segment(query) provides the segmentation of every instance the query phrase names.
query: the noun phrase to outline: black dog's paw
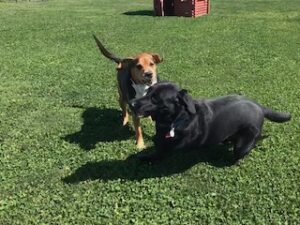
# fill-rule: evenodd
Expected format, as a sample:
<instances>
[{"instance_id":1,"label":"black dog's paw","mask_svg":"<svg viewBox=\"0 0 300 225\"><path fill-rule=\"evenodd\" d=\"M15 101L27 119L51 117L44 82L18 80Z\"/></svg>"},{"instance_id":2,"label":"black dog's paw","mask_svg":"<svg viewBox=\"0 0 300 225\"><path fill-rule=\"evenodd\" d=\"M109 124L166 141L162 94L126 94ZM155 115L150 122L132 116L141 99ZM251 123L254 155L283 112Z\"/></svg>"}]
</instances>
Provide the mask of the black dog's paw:
<instances>
[{"instance_id":1,"label":"black dog's paw","mask_svg":"<svg viewBox=\"0 0 300 225\"><path fill-rule=\"evenodd\" d=\"M149 153L141 153L143 152L132 155L127 158L127 160L132 159L136 159L141 162L146 163L147 163L151 164L156 163L162 160L162 158L159 153L158 155L156 152L151 153L147 152Z\"/></svg>"},{"instance_id":2,"label":"black dog's paw","mask_svg":"<svg viewBox=\"0 0 300 225\"><path fill-rule=\"evenodd\" d=\"M139 154L137 155L137 159L142 162L149 163L153 163L159 160L157 159L159 158L157 158L155 153L147 153L143 154Z\"/></svg>"},{"instance_id":3,"label":"black dog's paw","mask_svg":"<svg viewBox=\"0 0 300 225\"><path fill-rule=\"evenodd\" d=\"M240 166L241 164L242 159L239 159L235 161L234 164L236 166Z\"/></svg>"},{"instance_id":4,"label":"black dog's paw","mask_svg":"<svg viewBox=\"0 0 300 225\"><path fill-rule=\"evenodd\" d=\"M138 154L133 154L127 157L125 161L131 163L135 163L136 165L145 164L145 163L148 164L152 164L153 160L152 162L151 157L148 157L146 154L140 155L140 153L136 153Z\"/></svg>"}]
</instances>

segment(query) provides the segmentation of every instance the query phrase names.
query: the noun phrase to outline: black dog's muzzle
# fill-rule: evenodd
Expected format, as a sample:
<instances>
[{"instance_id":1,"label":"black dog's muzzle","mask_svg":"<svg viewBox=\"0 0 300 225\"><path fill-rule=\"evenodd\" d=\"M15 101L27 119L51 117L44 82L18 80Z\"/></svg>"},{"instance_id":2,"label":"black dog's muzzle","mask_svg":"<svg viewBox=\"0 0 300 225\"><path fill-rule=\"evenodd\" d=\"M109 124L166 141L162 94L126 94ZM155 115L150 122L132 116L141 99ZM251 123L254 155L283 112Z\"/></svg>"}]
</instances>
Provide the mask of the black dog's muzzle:
<instances>
[{"instance_id":1,"label":"black dog's muzzle","mask_svg":"<svg viewBox=\"0 0 300 225\"><path fill-rule=\"evenodd\" d=\"M138 103L140 102L136 100L138 99L133 99L131 100L130 100L128 104L130 109L134 114L135 115L138 117L142 117L144 116L140 113L141 103Z\"/></svg>"},{"instance_id":2,"label":"black dog's muzzle","mask_svg":"<svg viewBox=\"0 0 300 225\"><path fill-rule=\"evenodd\" d=\"M137 103L136 99L131 99L133 100L130 100L128 104L130 108L134 113L135 111L135 109L137 105Z\"/></svg>"},{"instance_id":3,"label":"black dog's muzzle","mask_svg":"<svg viewBox=\"0 0 300 225\"><path fill-rule=\"evenodd\" d=\"M128 102L129 106L129 107L134 114L138 117L143 117L152 116L153 110L152 105L150 104L144 99L138 98L140 99L134 99ZM143 96L142 98L144 98Z\"/></svg>"}]
</instances>

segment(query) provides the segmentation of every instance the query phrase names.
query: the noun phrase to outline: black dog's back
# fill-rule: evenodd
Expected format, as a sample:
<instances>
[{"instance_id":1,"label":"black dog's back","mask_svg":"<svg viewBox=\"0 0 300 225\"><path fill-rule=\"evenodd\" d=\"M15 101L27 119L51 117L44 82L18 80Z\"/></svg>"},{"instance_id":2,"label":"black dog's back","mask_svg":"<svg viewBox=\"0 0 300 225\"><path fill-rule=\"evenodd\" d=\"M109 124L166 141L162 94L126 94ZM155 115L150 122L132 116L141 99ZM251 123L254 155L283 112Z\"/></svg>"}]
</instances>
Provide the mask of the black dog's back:
<instances>
[{"instance_id":1,"label":"black dog's back","mask_svg":"<svg viewBox=\"0 0 300 225\"><path fill-rule=\"evenodd\" d=\"M209 122L210 123L209 127L210 127L207 143L218 143L223 141L227 138L233 135L240 130L247 128L260 131L263 124L264 118L266 118L274 122L285 122L291 119L291 115L287 113L276 112L242 96L236 95L231 95L213 99L207 100L207 103L211 110L213 116Z\"/></svg>"},{"instance_id":2,"label":"black dog's back","mask_svg":"<svg viewBox=\"0 0 300 225\"><path fill-rule=\"evenodd\" d=\"M207 104L211 111L212 117L207 121L209 129L206 131L208 132L207 139L203 142L207 145L217 144L222 142L228 138L236 134L239 130L252 127L257 130L259 130L263 122L264 114L260 106L253 102L241 96L233 95L235 96L226 96L211 100L207 100Z\"/></svg>"},{"instance_id":3,"label":"black dog's back","mask_svg":"<svg viewBox=\"0 0 300 225\"><path fill-rule=\"evenodd\" d=\"M218 108L224 108L232 106L232 104L243 103L252 103L259 107L262 111L264 115L264 117L273 122L277 122L280 123L289 121L291 118L291 114L287 113L277 112L269 108L265 107L258 103L243 96L237 95L230 95L228 96L223 96L218 98L207 100L207 102L210 106L213 111L218 110Z\"/></svg>"}]
</instances>

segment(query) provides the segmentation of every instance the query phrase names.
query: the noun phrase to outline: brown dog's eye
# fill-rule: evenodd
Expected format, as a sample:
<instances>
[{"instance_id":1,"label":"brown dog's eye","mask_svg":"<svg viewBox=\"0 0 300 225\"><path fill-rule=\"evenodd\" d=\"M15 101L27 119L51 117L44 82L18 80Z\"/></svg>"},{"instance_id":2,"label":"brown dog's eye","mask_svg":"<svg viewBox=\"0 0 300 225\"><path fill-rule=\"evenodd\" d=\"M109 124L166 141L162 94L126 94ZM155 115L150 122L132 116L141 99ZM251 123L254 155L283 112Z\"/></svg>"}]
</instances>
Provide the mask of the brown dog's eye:
<instances>
[{"instance_id":1,"label":"brown dog's eye","mask_svg":"<svg viewBox=\"0 0 300 225\"><path fill-rule=\"evenodd\" d=\"M137 66L136 64L136 68L139 70L141 70L142 69L142 65L138 64Z\"/></svg>"},{"instance_id":2,"label":"brown dog's eye","mask_svg":"<svg viewBox=\"0 0 300 225\"><path fill-rule=\"evenodd\" d=\"M154 66L154 63L152 62L151 61L150 66Z\"/></svg>"}]
</instances>

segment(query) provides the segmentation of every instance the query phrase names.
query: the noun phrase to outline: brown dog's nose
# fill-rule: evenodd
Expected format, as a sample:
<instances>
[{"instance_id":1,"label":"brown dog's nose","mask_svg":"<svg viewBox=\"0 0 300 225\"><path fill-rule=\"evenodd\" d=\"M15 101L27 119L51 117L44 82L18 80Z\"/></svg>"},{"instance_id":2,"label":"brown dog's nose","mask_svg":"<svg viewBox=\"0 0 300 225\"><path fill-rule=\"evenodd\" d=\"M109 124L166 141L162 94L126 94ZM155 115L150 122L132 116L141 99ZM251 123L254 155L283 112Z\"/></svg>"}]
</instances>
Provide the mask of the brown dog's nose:
<instances>
[{"instance_id":1,"label":"brown dog's nose","mask_svg":"<svg viewBox=\"0 0 300 225\"><path fill-rule=\"evenodd\" d=\"M144 73L144 76L147 78L152 79L153 75L153 73L151 72L148 72Z\"/></svg>"}]
</instances>

